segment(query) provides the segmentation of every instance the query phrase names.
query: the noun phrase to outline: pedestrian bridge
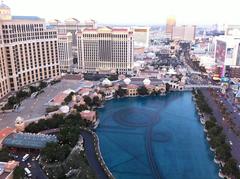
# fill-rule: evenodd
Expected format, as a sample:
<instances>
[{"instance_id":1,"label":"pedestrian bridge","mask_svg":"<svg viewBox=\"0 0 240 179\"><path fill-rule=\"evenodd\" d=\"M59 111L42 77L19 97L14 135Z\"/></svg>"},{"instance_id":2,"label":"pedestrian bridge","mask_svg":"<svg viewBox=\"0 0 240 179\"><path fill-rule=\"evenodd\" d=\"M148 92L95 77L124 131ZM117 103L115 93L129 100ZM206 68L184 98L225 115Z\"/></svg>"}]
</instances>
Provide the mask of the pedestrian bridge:
<instances>
[{"instance_id":1,"label":"pedestrian bridge","mask_svg":"<svg viewBox=\"0 0 240 179\"><path fill-rule=\"evenodd\" d=\"M218 89L222 89L222 86L218 85L211 85L205 84L207 85L203 84L195 84L197 85L193 84L191 85L185 85L185 89L201 88L211 88Z\"/></svg>"}]
</instances>

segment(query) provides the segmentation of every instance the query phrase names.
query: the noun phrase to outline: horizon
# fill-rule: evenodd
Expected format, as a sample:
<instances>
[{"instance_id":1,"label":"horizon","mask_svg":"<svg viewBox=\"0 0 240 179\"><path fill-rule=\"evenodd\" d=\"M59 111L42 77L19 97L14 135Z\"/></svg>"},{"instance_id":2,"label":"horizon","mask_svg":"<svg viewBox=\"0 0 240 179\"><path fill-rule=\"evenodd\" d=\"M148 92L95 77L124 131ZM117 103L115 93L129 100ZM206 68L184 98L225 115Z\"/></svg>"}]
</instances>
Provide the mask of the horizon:
<instances>
[{"instance_id":1,"label":"horizon","mask_svg":"<svg viewBox=\"0 0 240 179\"><path fill-rule=\"evenodd\" d=\"M211 1L203 0L199 3L193 2L190 0L184 0L180 2L176 0L172 0L168 2L160 2L156 0L149 0L148 3L138 3L134 1L129 2L126 0L122 0L120 4L118 4L116 9L116 4L109 0L104 0L100 1L94 0L79 2L72 0L65 1L59 0L50 0L52 1L43 0L39 1L35 0L13 0L5 0L4 3L11 8L12 15L27 16L38 16L45 19L47 21L53 19L58 19L62 21L69 18L76 18L81 21L93 19L99 24L131 25L165 25L168 16L175 16L177 25L193 25L234 24L239 25L239 17L234 14L239 8L233 4L237 4L237 0L230 0L226 5L215 0ZM219 20L219 16L224 12L224 16ZM209 12L211 16L202 12ZM175 3L175 7L171 5ZM54 14L52 11L54 7Z\"/></svg>"}]
</instances>

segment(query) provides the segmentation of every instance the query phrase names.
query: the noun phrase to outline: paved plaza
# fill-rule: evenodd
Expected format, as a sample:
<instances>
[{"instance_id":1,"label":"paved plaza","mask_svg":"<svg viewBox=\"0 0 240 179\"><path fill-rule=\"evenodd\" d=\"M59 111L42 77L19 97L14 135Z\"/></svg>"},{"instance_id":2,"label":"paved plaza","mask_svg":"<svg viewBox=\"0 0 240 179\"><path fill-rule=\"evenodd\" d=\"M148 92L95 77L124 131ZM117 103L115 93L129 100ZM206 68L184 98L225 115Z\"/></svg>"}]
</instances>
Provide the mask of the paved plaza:
<instances>
[{"instance_id":1,"label":"paved plaza","mask_svg":"<svg viewBox=\"0 0 240 179\"><path fill-rule=\"evenodd\" d=\"M62 81L54 85L49 86L44 89L44 93L39 94L36 98L32 98L30 97L21 102L21 106L16 110L14 112L6 113L0 113L0 129L2 129L8 126L13 128L15 120L18 116L23 117L25 121L26 120L40 117L44 115L45 115L45 109L46 111L48 101L49 101L60 92L66 90L70 88L74 90L80 87L80 80L62 80Z\"/></svg>"}]
</instances>

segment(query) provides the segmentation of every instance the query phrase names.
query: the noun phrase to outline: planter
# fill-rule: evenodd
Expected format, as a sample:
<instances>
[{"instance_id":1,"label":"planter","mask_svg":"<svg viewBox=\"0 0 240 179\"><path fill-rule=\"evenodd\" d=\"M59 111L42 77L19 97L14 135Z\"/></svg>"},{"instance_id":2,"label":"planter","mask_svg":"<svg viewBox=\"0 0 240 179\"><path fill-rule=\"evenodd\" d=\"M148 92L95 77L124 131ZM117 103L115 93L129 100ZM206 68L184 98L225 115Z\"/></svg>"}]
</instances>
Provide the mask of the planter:
<instances>
[{"instance_id":1,"label":"planter","mask_svg":"<svg viewBox=\"0 0 240 179\"><path fill-rule=\"evenodd\" d=\"M202 123L204 125L206 121L205 120L204 118L200 118L201 125Z\"/></svg>"},{"instance_id":2,"label":"planter","mask_svg":"<svg viewBox=\"0 0 240 179\"><path fill-rule=\"evenodd\" d=\"M228 176L223 174L220 170L218 174L218 176L221 178L230 179L232 178Z\"/></svg>"},{"instance_id":3,"label":"planter","mask_svg":"<svg viewBox=\"0 0 240 179\"><path fill-rule=\"evenodd\" d=\"M214 151L215 153L216 149L213 149L211 146L210 149L213 153Z\"/></svg>"},{"instance_id":4,"label":"planter","mask_svg":"<svg viewBox=\"0 0 240 179\"><path fill-rule=\"evenodd\" d=\"M215 158L214 157L214 161L216 164L220 164L220 161Z\"/></svg>"}]
</instances>

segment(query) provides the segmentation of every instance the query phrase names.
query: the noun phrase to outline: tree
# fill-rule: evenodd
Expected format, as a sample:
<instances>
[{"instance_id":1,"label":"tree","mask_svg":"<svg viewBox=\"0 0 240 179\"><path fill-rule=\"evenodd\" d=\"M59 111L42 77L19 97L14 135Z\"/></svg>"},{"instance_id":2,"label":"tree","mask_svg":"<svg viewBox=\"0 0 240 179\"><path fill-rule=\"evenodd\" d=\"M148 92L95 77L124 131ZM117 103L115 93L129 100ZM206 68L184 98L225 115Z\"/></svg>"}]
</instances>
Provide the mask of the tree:
<instances>
[{"instance_id":1,"label":"tree","mask_svg":"<svg viewBox=\"0 0 240 179\"><path fill-rule=\"evenodd\" d=\"M166 91L169 92L170 91L170 87L171 87L169 83L166 83Z\"/></svg>"},{"instance_id":2,"label":"tree","mask_svg":"<svg viewBox=\"0 0 240 179\"><path fill-rule=\"evenodd\" d=\"M17 98L22 99L27 98L25 97L29 96L29 93L25 91L20 90L20 91L17 92L16 95Z\"/></svg>"},{"instance_id":3,"label":"tree","mask_svg":"<svg viewBox=\"0 0 240 179\"><path fill-rule=\"evenodd\" d=\"M216 126L216 123L214 121L210 120L208 120L207 122L206 120L205 127L207 130L208 130Z\"/></svg>"},{"instance_id":4,"label":"tree","mask_svg":"<svg viewBox=\"0 0 240 179\"><path fill-rule=\"evenodd\" d=\"M237 167L237 163L236 160L235 160L232 158L230 158L225 164L222 169L223 174L229 175L232 176L232 175L236 177L237 178L239 178L239 171Z\"/></svg>"},{"instance_id":5,"label":"tree","mask_svg":"<svg viewBox=\"0 0 240 179\"><path fill-rule=\"evenodd\" d=\"M214 137L212 137L210 142L209 142L212 148L215 148L221 146L225 143L225 139L226 139L225 135L221 134L222 135L218 135Z\"/></svg>"},{"instance_id":6,"label":"tree","mask_svg":"<svg viewBox=\"0 0 240 179\"><path fill-rule=\"evenodd\" d=\"M8 100L9 107L10 106L14 106L15 104L19 104L20 103L20 99L15 96L11 96Z\"/></svg>"},{"instance_id":7,"label":"tree","mask_svg":"<svg viewBox=\"0 0 240 179\"><path fill-rule=\"evenodd\" d=\"M151 95L155 96L159 94L159 91L156 91L154 88L153 91L152 90Z\"/></svg>"},{"instance_id":8,"label":"tree","mask_svg":"<svg viewBox=\"0 0 240 179\"><path fill-rule=\"evenodd\" d=\"M231 149L228 144L224 143L226 144L221 145L216 148L216 154L217 158L224 161L225 162L229 159L231 158Z\"/></svg>"},{"instance_id":9,"label":"tree","mask_svg":"<svg viewBox=\"0 0 240 179\"><path fill-rule=\"evenodd\" d=\"M95 106L99 107L101 105L101 101L99 97L98 96L94 96L92 100L92 104Z\"/></svg>"},{"instance_id":10,"label":"tree","mask_svg":"<svg viewBox=\"0 0 240 179\"><path fill-rule=\"evenodd\" d=\"M52 163L58 161L64 161L69 154L71 150L70 146L65 144L61 144L61 145L57 143L51 142L52 143L47 143L45 148L42 149L41 154L42 158L47 162Z\"/></svg>"},{"instance_id":11,"label":"tree","mask_svg":"<svg viewBox=\"0 0 240 179\"><path fill-rule=\"evenodd\" d=\"M118 74L112 74L107 78L111 81L119 80L118 79Z\"/></svg>"},{"instance_id":12,"label":"tree","mask_svg":"<svg viewBox=\"0 0 240 179\"><path fill-rule=\"evenodd\" d=\"M47 82L41 81L39 85L39 88L42 89L46 87L47 87Z\"/></svg>"},{"instance_id":13,"label":"tree","mask_svg":"<svg viewBox=\"0 0 240 179\"><path fill-rule=\"evenodd\" d=\"M38 90L38 88L34 86L30 86L29 88L30 88L31 93L37 92Z\"/></svg>"},{"instance_id":14,"label":"tree","mask_svg":"<svg viewBox=\"0 0 240 179\"><path fill-rule=\"evenodd\" d=\"M90 108L92 105L92 99L88 96L84 96L83 99L84 97L84 101Z\"/></svg>"},{"instance_id":15,"label":"tree","mask_svg":"<svg viewBox=\"0 0 240 179\"><path fill-rule=\"evenodd\" d=\"M10 160L9 154L9 150L6 148L2 148L0 151L0 161L2 162L6 162Z\"/></svg>"},{"instance_id":16,"label":"tree","mask_svg":"<svg viewBox=\"0 0 240 179\"><path fill-rule=\"evenodd\" d=\"M122 97L126 95L127 95L127 90L122 88L120 85L117 91L116 89L115 96L116 97Z\"/></svg>"},{"instance_id":17,"label":"tree","mask_svg":"<svg viewBox=\"0 0 240 179\"><path fill-rule=\"evenodd\" d=\"M72 101L72 97L74 94L74 92L71 92L64 100L65 103L67 104Z\"/></svg>"},{"instance_id":18,"label":"tree","mask_svg":"<svg viewBox=\"0 0 240 179\"><path fill-rule=\"evenodd\" d=\"M75 146L77 142L79 137L80 131L78 127L71 127L65 126L65 127L61 129L58 135L58 139L62 142L60 143L71 145L69 146L73 147Z\"/></svg>"},{"instance_id":19,"label":"tree","mask_svg":"<svg viewBox=\"0 0 240 179\"><path fill-rule=\"evenodd\" d=\"M213 137L217 136L218 135L222 132L222 128L218 126L214 126L216 127L212 127L208 132L209 135Z\"/></svg>"},{"instance_id":20,"label":"tree","mask_svg":"<svg viewBox=\"0 0 240 179\"><path fill-rule=\"evenodd\" d=\"M82 105L82 104L78 106L76 105L73 107L79 112L81 112L88 109L87 105Z\"/></svg>"},{"instance_id":21,"label":"tree","mask_svg":"<svg viewBox=\"0 0 240 179\"><path fill-rule=\"evenodd\" d=\"M25 173L24 168L23 168L19 166L17 166L14 171L13 174L13 179L24 179Z\"/></svg>"},{"instance_id":22,"label":"tree","mask_svg":"<svg viewBox=\"0 0 240 179\"><path fill-rule=\"evenodd\" d=\"M139 95L147 95L148 94L148 90L145 86L142 86L138 87L137 91Z\"/></svg>"}]
</instances>

